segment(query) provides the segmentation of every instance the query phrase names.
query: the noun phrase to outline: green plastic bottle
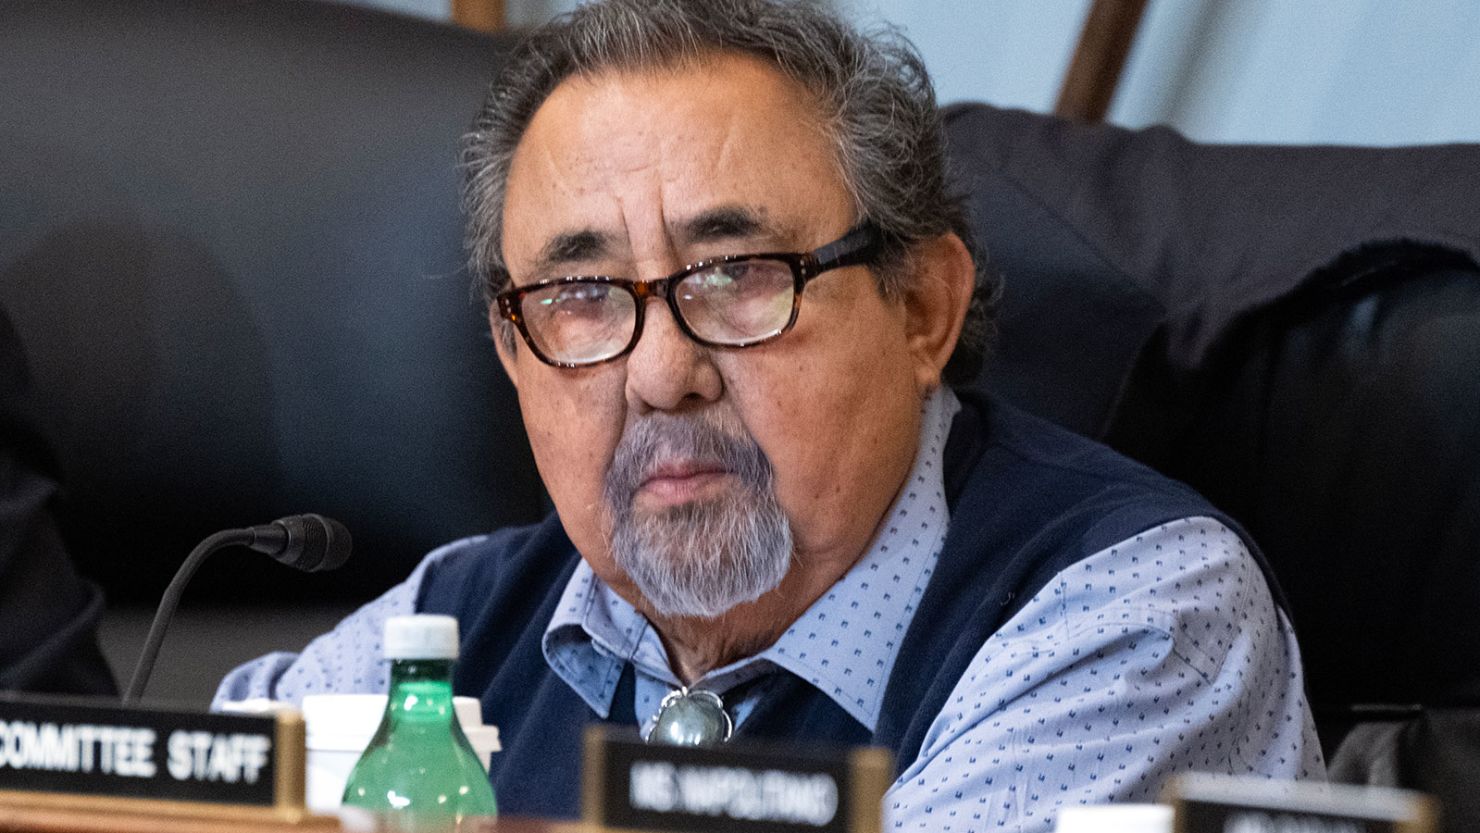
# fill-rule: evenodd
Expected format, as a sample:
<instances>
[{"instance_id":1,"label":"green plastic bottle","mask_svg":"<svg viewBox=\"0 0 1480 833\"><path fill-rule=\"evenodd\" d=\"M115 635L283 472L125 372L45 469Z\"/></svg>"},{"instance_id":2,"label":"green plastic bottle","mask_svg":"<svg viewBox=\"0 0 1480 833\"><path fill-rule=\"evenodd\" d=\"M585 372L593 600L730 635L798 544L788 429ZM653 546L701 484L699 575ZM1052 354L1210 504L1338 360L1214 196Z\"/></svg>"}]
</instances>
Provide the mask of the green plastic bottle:
<instances>
[{"instance_id":1,"label":"green plastic bottle","mask_svg":"<svg viewBox=\"0 0 1480 833\"><path fill-rule=\"evenodd\" d=\"M342 804L373 813L378 830L412 833L457 830L467 818L496 816L496 804L489 778L455 716L452 685L452 665L458 654L457 621L450 616L417 615L388 618L384 638L385 657L391 661L390 690L386 710L378 729L348 778Z\"/></svg>"}]
</instances>

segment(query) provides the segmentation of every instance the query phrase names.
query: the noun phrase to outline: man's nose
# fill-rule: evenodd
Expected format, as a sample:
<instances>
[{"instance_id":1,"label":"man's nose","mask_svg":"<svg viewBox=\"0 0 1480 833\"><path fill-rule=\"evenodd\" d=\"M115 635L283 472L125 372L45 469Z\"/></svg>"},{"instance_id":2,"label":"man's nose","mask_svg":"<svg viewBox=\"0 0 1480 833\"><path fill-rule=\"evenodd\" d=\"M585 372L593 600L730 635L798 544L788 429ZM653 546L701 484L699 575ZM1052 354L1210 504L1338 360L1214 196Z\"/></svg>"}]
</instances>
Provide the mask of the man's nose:
<instances>
[{"instance_id":1,"label":"man's nose","mask_svg":"<svg viewBox=\"0 0 1480 833\"><path fill-rule=\"evenodd\" d=\"M712 359L711 351L686 336L663 299L650 298L645 301L643 329L637 343L626 359L626 393L629 406L639 414L651 411L670 411L717 400L723 392L723 380Z\"/></svg>"}]
</instances>

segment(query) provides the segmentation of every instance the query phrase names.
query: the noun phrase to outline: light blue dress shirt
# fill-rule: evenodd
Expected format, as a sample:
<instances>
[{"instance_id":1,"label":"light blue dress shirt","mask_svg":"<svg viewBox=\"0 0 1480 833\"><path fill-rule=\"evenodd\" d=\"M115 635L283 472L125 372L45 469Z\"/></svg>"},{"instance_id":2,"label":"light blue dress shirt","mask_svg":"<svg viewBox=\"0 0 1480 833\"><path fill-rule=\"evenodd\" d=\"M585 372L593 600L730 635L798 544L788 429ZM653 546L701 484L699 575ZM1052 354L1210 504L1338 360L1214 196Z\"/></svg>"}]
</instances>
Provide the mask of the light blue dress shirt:
<instances>
[{"instance_id":1,"label":"light blue dress shirt","mask_svg":"<svg viewBox=\"0 0 1480 833\"><path fill-rule=\"evenodd\" d=\"M1298 778L1323 777L1324 767L1304 693L1295 638L1285 616L1274 604L1262 574L1238 536L1211 518L1186 518L1149 530L1078 562L1055 577L980 648L928 732L921 753L886 793L884 809L889 830L951 832L1050 829L1058 807L1078 804L1153 800L1170 774L1192 770ZM940 468L945 439L959 402L944 388L927 400L922 416L920 450L906 484L861 560L765 651L707 673L695 686L724 694L749 682L725 703L740 726L766 688L770 672L781 667L810 682L870 730L875 728L886 682L943 544L948 521ZM541 644L548 663L598 714L609 715L618 678L626 662L636 667L636 716L649 725L663 696L679 684L653 627L581 563L565 590ZM221 684L216 703L262 696L291 701L318 691L384 691L389 667L377 654L384 618L411 611L427 566L479 538L433 551L408 579L296 655L271 654L233 671Z\"/></svg>"}]
</instances>

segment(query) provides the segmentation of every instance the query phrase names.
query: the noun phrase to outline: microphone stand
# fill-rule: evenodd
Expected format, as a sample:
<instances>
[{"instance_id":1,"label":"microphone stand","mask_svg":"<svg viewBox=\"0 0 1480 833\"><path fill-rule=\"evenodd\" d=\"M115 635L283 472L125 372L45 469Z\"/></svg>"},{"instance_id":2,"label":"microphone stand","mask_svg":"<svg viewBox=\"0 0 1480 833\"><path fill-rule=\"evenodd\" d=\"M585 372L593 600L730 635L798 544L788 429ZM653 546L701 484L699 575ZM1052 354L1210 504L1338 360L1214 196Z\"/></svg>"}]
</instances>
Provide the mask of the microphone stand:
<instances>
[{"instance_id":1,"label":"microphone stand","mask_svg":"<svg viewBox=\"0 0 1480 833\"><path fill-rule=\"evenodd\" d=\"M255 538L251 529L237 529L218 532L206 538L190 553L177 572L165 592L151 626L128 687L122 699L123 703L134 703L139 700L151 674L167 628L185 588L193 574L209 555L222 548L234 545L250 545Z\"/></svg>"}]
</instances>

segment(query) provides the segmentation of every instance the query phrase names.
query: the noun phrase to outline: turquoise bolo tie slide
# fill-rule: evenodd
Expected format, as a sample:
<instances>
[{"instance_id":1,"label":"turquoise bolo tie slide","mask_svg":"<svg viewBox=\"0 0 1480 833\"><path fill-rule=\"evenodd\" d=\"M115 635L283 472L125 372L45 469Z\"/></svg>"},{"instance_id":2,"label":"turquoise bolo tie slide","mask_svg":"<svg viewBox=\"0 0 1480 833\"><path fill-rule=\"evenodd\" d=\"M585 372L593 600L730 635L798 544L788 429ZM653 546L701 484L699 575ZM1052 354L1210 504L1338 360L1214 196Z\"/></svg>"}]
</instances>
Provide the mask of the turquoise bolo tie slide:
<instances>
[{"instance_id":1,"label":"turquoise bolo tie slide","mask_svg":"<svg viewBox=\"0 0 1480 833\"><path fill-rule=\"evenodd\" d=\"M647 742L681 746L702 747L714 746L729 740L733 732L733 723L718 694L707 690L692 690L682 687L671 692L661 701Z\"/></svg>"}]
</instances>

